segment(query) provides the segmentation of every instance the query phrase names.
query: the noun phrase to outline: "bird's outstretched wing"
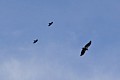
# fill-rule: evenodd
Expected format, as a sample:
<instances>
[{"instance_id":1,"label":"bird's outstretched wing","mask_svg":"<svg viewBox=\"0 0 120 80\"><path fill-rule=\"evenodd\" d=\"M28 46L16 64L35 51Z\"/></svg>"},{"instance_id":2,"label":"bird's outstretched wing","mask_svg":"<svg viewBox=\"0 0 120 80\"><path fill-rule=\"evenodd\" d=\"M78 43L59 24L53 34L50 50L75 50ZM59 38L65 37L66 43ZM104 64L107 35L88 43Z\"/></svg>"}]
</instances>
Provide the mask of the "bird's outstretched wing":
<instances>
[{"instance_id":1,"label":"bird's outstretched wing","mask_svg":"<svg viewBox=\"0 0 120 80\"><path fill-rule=\"evenodd\" d=\"M87 48L91 45L91 41L85 45L85 48Z\"/></svg>"},{"instance_id":2,"label":"bird's outstretched wing","mask_svg":"<svg viewBox=\"0 0 120 80\"><path fill-rule=\"evenodd\" d=\"M83 49L82 50L80 56L84 55L85 51L87 50Z\"/></svg>"}]
</instances>

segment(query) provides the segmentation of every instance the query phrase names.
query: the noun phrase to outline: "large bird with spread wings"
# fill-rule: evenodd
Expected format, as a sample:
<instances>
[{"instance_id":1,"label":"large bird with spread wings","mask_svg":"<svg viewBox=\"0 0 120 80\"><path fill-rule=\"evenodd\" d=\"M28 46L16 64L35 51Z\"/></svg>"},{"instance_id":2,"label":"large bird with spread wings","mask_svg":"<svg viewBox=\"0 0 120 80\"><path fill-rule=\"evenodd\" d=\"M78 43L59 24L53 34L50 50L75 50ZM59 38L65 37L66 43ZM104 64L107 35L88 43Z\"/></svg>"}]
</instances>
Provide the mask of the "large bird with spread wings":
<instances>
[{"instance_id":1,"label":"large bird with spread wings","mask_svg":"<svg viewBox=\"0 0 120 80\"><path fill-rule=\"evenodd\" d=\"M33 45L34 44L39 40L37 39L33 41Z\"/></svg>"},{"instance_id":2,"label":"large bird with spread wings","mask_svg":"<svg viewBox=\"0 0 120 80\"><path fill-rule=\"evenodd\" d=\"M50 26L54 23L52 22L51 22L47 25Z\"/></svg>"},{"instance_id":3,"label":"large bird with spread wings","mask_svg":"<svg viewBox=\"0 0 120 80\"><path fill-rule=\"evenodd\" d=\"M84 55L86 50L88 50L88 48L91 44L91 41L89 41L82 49L80 56L83 56Z\"/></svg>"}]
</instances>

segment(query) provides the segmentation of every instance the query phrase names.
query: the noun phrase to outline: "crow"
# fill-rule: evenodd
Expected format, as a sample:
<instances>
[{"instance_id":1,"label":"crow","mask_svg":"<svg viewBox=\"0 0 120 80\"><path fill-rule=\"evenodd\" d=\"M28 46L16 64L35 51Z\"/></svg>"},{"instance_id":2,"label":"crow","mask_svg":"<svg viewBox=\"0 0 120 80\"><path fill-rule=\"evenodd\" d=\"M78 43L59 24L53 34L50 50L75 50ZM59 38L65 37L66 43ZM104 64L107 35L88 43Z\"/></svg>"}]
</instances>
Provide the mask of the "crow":
<instances>
[{"instance_id":1,"label":"crow","mask_svg":"<svg viewBox=\"0 0 120 80\"><path fill-rule=\"evenodd\" d=\"M51 22L47 25L50 26L54 23L52 22Z\"/></svg>"},{"instance_id":2,"label":"crow","mask_svg":"<svg viewBox=\"0 0 120 80\"><path fill-rule=\"evenodd\" d=\"M33 41L33 44L37 42L39 40L37 39Z\"/></svg>"},{"instance_id":3,"label":"crow","mask_svg":"<svg viewBox=\"0 0 120 80\"><path fill-rule=\"evenodd\" d=\"M84 55L85 51L89 49L87 48L91 45L91 41L88 41L90 42L86 44L82 49L80 56Z\"/></svg>"}]
</instances>

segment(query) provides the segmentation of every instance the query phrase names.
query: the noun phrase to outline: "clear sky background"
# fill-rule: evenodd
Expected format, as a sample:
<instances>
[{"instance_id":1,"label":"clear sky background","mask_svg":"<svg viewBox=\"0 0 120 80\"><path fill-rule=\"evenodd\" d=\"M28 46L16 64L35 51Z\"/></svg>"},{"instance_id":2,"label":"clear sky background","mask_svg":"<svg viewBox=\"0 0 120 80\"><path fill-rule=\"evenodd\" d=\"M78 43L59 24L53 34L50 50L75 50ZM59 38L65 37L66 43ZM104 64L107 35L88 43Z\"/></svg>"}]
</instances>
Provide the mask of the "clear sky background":
<instances>
[{"instance_id":1,"label":"clear sky background","mask_svg":"<svg viewBox=\"0 0 120 80\"><path fill-rule=\"evenodd\" d=\"M120 42L120 0L0 0L0 80L120 80L120 46L119 48ZM80 57L81 48L91 40L92 44L89 49L84 56ZM52 21L55 23L50 27L48 27L48 23ZM34 39L39 39L39 41L35 44L32 43Z\"/></svg>"}]
</instances>

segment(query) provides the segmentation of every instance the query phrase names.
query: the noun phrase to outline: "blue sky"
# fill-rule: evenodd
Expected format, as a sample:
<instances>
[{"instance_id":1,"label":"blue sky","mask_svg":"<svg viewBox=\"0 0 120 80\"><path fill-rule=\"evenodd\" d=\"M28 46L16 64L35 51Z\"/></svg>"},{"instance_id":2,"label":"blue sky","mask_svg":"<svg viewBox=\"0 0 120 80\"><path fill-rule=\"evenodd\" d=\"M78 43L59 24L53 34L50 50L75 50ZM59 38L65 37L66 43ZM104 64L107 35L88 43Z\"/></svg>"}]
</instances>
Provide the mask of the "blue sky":
<instances>
[{"instance_id":1,"label":"blue sky","mask_svg":"<svg viewBox=\"0 0 120 80\"><path fill-rule=\"evenodd\" d=\"M120 0L1 0L0 3L0 80L119 80L120 71L119 66L120 68L120 60L119 56L120 51L119 47L120 43L120 22L119 24L120 18ZM89 49L84 56L80 57L80 53L81 49L86 43L92 40L92 44ZM39 39L38 43L34 44L32 43L35 38ZM48 23L52 21L55 23L50 27L48 27Z\"/></svg>"}]
</instances>

